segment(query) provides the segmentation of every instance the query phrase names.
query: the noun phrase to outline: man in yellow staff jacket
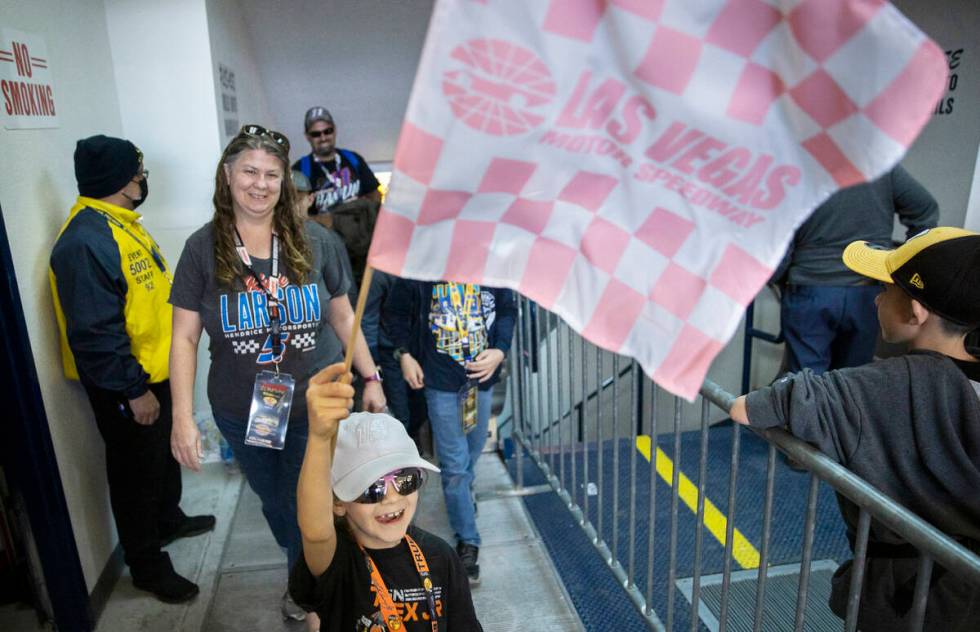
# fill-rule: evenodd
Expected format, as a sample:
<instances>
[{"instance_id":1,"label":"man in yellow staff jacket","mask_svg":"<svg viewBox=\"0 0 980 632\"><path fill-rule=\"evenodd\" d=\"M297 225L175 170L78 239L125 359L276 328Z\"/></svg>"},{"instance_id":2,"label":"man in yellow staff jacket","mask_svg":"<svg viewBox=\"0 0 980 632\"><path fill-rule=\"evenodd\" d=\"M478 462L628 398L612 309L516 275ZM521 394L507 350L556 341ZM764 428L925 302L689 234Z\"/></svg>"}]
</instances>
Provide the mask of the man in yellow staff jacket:
<instances>
[{"instance_id":1,"label":"man in yellow staff jacket","mask_svg":"<svg viewBox=\"0 0 980 632\"><path fill-rule=\"evenodd\" d=\"M74 156L75 172L80 195L61 230L51 254L49 276L60 333L65 376L80 381L87 393L106 448L107 477L112 510L125 557L135 586L171 603L187 601L198 593L197 585L176 573L166 552L160 549L175 539L199 534L214 529L215 516L187 516L180 510L181 482L179 466L170 453L171 405L168 377L168 357L171 340L170 271L155 241L142 226L136 208L145 201L149 190L141 151L130 141L98 135L78 141Z\"/></svg>"}]
</instances>

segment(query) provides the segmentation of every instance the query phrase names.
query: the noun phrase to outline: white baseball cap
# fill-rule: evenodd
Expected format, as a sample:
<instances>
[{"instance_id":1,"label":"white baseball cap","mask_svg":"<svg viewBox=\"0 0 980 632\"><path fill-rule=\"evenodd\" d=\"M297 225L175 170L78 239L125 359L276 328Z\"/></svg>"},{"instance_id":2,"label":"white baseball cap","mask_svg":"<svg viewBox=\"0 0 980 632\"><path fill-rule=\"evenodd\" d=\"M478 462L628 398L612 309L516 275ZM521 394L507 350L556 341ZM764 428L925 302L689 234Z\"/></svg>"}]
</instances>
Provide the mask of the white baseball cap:
<instances>
[{"instance_id":1,"label":"white baseball cap","mask_svg":"<svg viewBox=\"0 0 980 632\"><path fill-rule=\"evenodd\" d=\"M367 490L370 485L388 473L405 468L416 467L438 473L438 468L421 457L414 442L408 435L402 423L388 414L361 412L352 414L346 419L340 422L334 459L331 471L334 495L341 501L351 502Z\"/></svg>"}]
</instances>

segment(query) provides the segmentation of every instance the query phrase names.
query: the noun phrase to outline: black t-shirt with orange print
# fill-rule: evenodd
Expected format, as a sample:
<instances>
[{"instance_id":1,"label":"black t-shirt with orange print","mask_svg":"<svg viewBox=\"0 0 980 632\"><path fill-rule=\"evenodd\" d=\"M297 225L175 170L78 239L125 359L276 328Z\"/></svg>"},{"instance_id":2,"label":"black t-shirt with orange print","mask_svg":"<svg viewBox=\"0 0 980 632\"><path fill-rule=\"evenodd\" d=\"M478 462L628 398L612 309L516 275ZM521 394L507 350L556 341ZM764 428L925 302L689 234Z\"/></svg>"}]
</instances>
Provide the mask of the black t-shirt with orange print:
<instances>
[{"instance_id":1,"label":"black t-shirt with orange print","mask_svg":"<svg viewBox=\"0 0 980 632\"><path fill-rule=\"evenodd\" d=\"M321 632L352 632L363 629L372 630L371 622L380 620L380 608L362 551L346 531L339 528L336 553L328 569L318 578L313 576L301 554L290 575L289 590L294 600L303 607L317 613L321 619ZM414 539L424 554L431 573L439 632L481 632L481 626L475 615L467 575L457 554L443 539L413 526L408 529L408 535ZM407 544L404 540L392 549L366 549L376 565L403 620L405 632L432 632L426 595Z\"/></svg>"}]
</instances>

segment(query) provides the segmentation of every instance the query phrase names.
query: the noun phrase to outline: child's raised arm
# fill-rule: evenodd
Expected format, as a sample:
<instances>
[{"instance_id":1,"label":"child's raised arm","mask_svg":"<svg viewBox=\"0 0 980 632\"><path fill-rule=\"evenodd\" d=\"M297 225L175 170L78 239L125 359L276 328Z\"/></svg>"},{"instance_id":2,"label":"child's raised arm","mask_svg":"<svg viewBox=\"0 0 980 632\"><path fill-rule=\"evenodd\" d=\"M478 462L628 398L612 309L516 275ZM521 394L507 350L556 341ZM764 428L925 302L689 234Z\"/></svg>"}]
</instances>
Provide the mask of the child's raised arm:
<instances>
[{"instance_id":1,"label":"child's raised arm","mask_svg":"<svg viewBox=\"0 0 980 632\"><path fill-rule=\"evenodd\" d=\"M333 521L333 497L331 484L332 450L340 421L348 416L355 390L349 384L352 375L344 372L342 362L325 368L311 378L306 396L309 416L309 436L297 488L297 506L298 522L302 536L304 557L310 571L315 577L321 575L329 566L336 550L336 534Z\"/></svg>"}]
</instances>

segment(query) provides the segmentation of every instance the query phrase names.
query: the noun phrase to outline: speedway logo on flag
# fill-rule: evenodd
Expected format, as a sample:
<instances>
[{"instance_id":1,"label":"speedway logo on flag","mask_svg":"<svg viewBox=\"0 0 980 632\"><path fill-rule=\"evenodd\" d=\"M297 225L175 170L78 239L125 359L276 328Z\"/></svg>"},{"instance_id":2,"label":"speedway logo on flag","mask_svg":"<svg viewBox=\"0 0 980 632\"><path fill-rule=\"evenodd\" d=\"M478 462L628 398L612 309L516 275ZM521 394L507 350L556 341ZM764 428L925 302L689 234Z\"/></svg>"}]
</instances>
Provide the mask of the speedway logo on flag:
<instances>
[{"instance_id":1,"label":"speedway logo on flag","mask_svg":"<svg viewBox=\"0 0 980 632\"><path fill-rule=\"evenodd\" d=\"M880 176L899 160L928 119L945 83L945 54L890 4L875 0L439 0L435 9L396 153L391 188L379 219L370 256L371 265L399 276L432 280L442 279L513 288L557 314L596 345L635 357L649 376L670 391L693 399L714 357L734 333L744 309L768 279L797 226L836 189Z\"/></svg>"}]
</instances>

